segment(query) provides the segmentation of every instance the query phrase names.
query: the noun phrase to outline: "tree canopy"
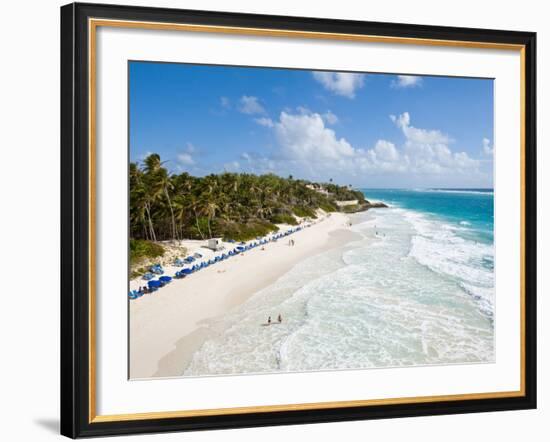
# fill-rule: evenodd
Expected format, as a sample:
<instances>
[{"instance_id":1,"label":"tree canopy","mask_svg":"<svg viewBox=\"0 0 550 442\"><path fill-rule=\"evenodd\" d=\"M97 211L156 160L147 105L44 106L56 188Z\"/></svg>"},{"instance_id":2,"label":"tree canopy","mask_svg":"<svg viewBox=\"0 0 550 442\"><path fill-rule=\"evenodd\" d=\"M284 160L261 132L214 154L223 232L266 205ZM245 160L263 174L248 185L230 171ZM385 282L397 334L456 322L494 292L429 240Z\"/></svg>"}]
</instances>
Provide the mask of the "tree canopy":
<instances>
[{"instance_id":1,"label":"tree canopy","mask_svg":"<svg viewBox=\"0 0 550 442\"><path fill-rule=\"evenodd\" d=\"M189 238L194 239L204 239L214 237L223 237L227 239L244 240L264 235L277 229L275 223L285 222L291 224L295 216L315 218L317 208L329 212L338 210L336 200L358 200L359 204L366 203L363 194L348 187L334 184L321 184L289 177L283 178L273 174L256 175L247 173L230 173L212 174L202 177L192 176L185 172L171 175L163 165L159 154L150 154L142 164L131 163L129 171L130 189L130 234L132 239L144 239L154 241Z\"/></svg>"}]
</instances>

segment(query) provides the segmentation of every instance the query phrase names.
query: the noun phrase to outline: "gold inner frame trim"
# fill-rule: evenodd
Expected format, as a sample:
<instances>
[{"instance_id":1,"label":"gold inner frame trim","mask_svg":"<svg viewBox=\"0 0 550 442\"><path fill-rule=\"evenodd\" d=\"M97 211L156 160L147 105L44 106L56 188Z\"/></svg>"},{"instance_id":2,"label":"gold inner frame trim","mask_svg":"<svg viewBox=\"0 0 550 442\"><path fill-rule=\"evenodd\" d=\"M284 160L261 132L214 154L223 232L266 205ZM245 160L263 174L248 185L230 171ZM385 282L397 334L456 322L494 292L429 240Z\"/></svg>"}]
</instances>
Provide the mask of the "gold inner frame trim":
<instances>
[{"instance_id":1,"label":"gold inner frame trim","mask_svg":"<svg viewBox=\"0 0 550 442\"><path fill-rule=\"evenodd\" d=\"M332 408L341 408L451 401L525 397L525 146L525 46L520 44L508 44L485 42L414 38L338 33L328 33L305 31L171 23L147 22L89 18L88 22L89 50L88 62L89 110L89 240L89 379L89 423L93 423L188 417L244 414L304 410L318 410ZM102 415L96 415L96 286L95 282L96 266L96 191L96 29L101 26L106 27L177 31L255 36L316 39L359 42L487 49L518 51L520 55L520 191L521 226L520 233L520 389L516 391L494 392L378 399L293 404L252 406L214 409L205 409Z\"/></svg>"}]
</instances>

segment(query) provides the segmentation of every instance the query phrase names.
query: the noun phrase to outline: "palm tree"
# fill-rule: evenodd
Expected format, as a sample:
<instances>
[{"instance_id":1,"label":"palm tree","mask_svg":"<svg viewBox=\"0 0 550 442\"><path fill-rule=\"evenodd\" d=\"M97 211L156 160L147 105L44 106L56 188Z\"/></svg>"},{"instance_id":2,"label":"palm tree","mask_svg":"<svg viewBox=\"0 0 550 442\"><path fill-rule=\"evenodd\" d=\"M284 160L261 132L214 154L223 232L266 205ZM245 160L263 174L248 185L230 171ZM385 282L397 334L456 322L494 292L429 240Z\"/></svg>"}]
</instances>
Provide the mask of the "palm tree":
<instances>
[{"instance_id":1,"label":"palm tree","mask_svg":"<svg viewBox=\"0 0 550 442\"><path fill-rule=\"evenodd\" d=\"M216 213L216 212L219 208L218 204L213 200L209 200L206 204L204 208L204 211L207 217L207 218L209 237L212 238L211 224L211 220L215 217Z\"/></svg>"},{"instance_id":2,"label":"palm tree","mask_svg":"<svg viewBox=\"0 0 550 442\"><path fill-rule=\"evenodd\" d=\"M153 200L158 199L162 193L167 201L171 217L172 239L178 239L174 212L169 192L174 187L171 181L171 179L166 169L162 167L162 163L158 154L151 154L144 160L145 166L145 172L148 178Z\"/></svg>"},{"instance_id":3,"label":"palm tree","mask_svg":"<svg viewBox=\"0 0 550 442\"><path fill-rule=\"evenodd\" d=\"M201 203L200 199L195 195L191 193L190 195L189 193L188 204L188 208L190 208L193 212L195 220L197 230L202 239L204 239L204 235L201 230L200 228L199 219L199 214L202 210Z\"/></svg>"},{"instance_id":4,"label":"palm tree","mask_svg":"<svg viewBox=\"0 0 550 442\"><path fill-rule=\"evenodd\" d=\"M224 235L224 228L240 231L243 224L249 224L256 236L255 226L265 226L269 232L270 227L265 221L271 219L274 214L290 214L299 209L307 209L314 210L320 207L336 210L335 199L364 199L362 194L353 190L351 186L340 186L332 183L320 184L290 177L283 178L273 174L262 175L227 173L202 177L193 177L186 173L175 175L169 173L162 163L159 155L153 153L145 159L142 165L131 163L129 170L130 194L130 238L143 238L152 241L183 238L187 234L205 239L207 235ZM330 194L322 194L314 189L326 189Z\"/></svg>"},{"instance_id":5,"label":"palm tree","mask_svg":"<svg viewBox=\"0 0 550 442\"><path fill-rule=\"evenodd\" d=\"M131 193L130 198L131 202L134 201L135 205L134 209L139 220L139 214L143 212L146 216L149 230L149 235L152 240L156 242L156 236L150 210L150 197L147 188L147 184L144 178L143 172L138 168L136 163L130 163L130 179ZM147 232L146 228L144 232Z\"/></svg>"},{"instance_id":6,"label":"palm tree","mask_svg":"<svg viewBox=\"0 0 550 442\"><path fill-rule=\"evenodd\" d=\"M172 233L173 239L178 239L176 224L173 207L169 193L169 190L173 190L174 187L170 178L167 173L163 172L164 173L159 173L159 185L163 187L164 194L167 200L169 208L171 214L172 228Z\"/></svg>"}]
</instances>

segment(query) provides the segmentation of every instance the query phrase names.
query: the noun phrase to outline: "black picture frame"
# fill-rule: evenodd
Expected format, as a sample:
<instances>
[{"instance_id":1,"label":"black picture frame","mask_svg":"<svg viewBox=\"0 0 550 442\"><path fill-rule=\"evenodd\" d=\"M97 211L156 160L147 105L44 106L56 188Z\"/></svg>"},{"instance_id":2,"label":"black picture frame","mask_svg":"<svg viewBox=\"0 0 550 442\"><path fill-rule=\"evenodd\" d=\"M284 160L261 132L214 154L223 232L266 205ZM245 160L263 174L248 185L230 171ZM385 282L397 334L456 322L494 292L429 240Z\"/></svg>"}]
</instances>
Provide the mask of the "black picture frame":
<instances>
[{"instance_id":1,"label":"black picture frame","mask_svg":"<svg viewBox=\"0 0 550 442\"><path fill-rule=\"evenodd\" d=\"M249 427L449 414L536 408L536 33L370 22L156 8L74 3L61 7L61 434L72 438L124 434ZM189 417L174 417L96 422L91 418L90 375L90 340L89 267L90 245L88 235L90 223L89 203L90 199L88 142L89 138L89 64L89 18L97 18L168 23L177 23L344 34L366 35L520 45L524 46L524 172L524 310L524 395L520 396L362 406Z\"/></svg>"}]
</instances>

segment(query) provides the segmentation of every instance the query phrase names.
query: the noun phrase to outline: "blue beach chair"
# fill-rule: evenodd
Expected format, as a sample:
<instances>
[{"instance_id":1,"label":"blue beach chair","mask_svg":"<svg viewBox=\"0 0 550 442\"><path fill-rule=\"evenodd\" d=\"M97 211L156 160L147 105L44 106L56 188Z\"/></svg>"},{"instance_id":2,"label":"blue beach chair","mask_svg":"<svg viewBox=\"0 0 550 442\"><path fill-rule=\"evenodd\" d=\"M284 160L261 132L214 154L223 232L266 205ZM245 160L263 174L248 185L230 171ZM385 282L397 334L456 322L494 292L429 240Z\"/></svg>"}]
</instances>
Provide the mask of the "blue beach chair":
<instances>
[{"instance_id":1,"label":"blue beach chair","mask_svg":"<svg viewBox=\"0 0 550 442\"><path fill-rule=\"evenodd\" d=\"M153 292L157 290L163 286L162 282L157 280L151 280L153 281L148 281L148 285L149 291Z\"/></svg>"}]
</instances>

